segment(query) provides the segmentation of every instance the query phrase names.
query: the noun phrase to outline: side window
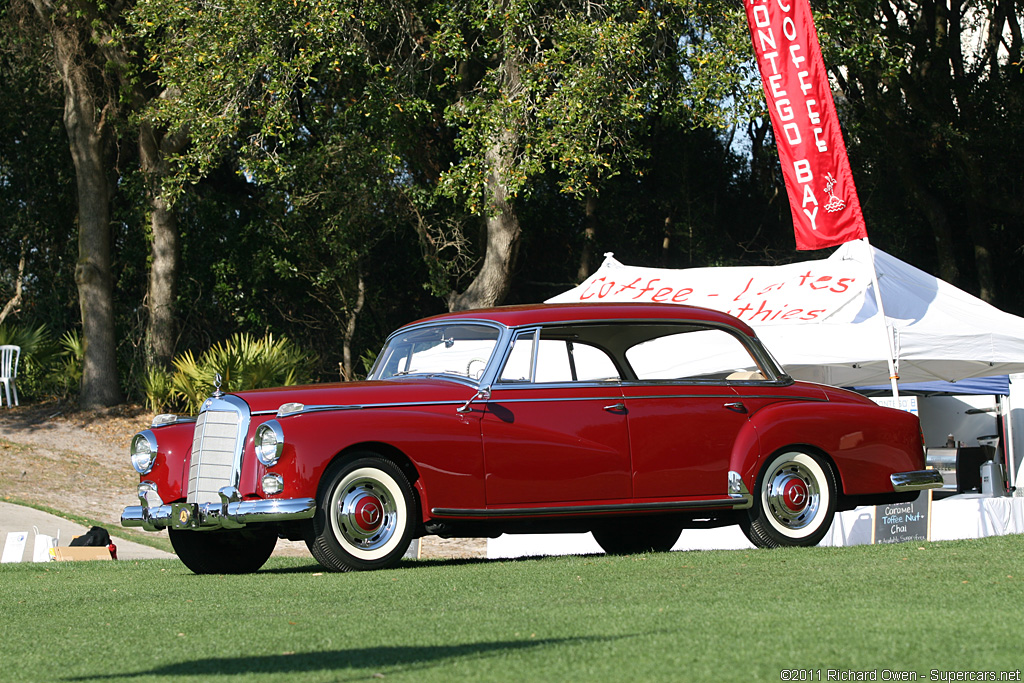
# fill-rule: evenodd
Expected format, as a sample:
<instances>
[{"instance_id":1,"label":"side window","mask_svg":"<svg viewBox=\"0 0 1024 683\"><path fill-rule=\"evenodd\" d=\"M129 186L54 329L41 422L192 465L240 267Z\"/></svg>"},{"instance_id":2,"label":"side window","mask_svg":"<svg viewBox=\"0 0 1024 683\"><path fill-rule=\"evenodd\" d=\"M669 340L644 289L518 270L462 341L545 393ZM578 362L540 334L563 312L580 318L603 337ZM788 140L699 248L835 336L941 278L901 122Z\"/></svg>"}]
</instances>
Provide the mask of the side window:
<instances>
[{"instance_id":1,"label":"side window","mask_svg":"<svg viewBox=\"0 0 1024 683\"><path fill-rule=\"evenodd\" d=\"M505 365L499 377L499 382L530 382L533 374L534 352L534 342L536 331L521 332L513 339L512 347Z\"/></svg>"},{"instance_id":2,"label":"side window","mask_svg":"<svg viewBox=\"0 0 1024 683\"><path fill-rule=\"evenodd\" d=\"M535 381L538 383L569 382L573 380L572 366L570 362L569 347L565 340L556 340L542 339L539 343Z\"/></svg>"},{"instance_id":3,"label":"side window","mask_svg":"<svg viewBox=\"0 0 1024 683\"><path fill-rule=\"evenodd\" d=\"M759 365L746 346L732 334L718 328L698 328L645 341L626 350L626 358L640 380L673 380L714 381L761 380L766 379Z\"/></svg>"},{"instance_id":4,"label":"side window","mask_svg":"<svg viewBox=\"0 0 1024 683\"><path fill-rule=\"evenodd\" d=\"M570 343L575 367L576 381L584 382L591 381L616 380L621 379L615 365L605 352L593 346L576 342Z\"/></svg>"},{"instance_id":5,"label":"side window","mask_svg":"<svg viewBox=\"0 0 1024 683\"><path fill-rule=\"evenodd\" d=\"M588 382L603 380L617 380L619 376L614 364L605 352L591 345L560 339L535 339L535 332L521 333L514 339L512 349L499 378L499 382L523 382L548 383Z\"/></svg>"}]
</instances>

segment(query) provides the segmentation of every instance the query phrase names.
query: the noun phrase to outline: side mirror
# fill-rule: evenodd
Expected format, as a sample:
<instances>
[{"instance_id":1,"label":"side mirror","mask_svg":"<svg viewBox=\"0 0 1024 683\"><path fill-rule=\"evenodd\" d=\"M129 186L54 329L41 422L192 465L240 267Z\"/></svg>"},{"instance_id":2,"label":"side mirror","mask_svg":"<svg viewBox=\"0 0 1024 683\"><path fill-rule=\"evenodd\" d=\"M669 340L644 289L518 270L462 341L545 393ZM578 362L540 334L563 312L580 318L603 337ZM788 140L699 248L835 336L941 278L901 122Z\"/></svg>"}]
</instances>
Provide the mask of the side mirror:
<instances>
[{"instance_id":1,"label":"side mirror","mask_svg":"<svg viewBox=\"0 0 1024 683\"><path fill-rule=\"evenodd\" d=\"M471 410L470 406L475 401L479 399L485 401L489 400L491 393L490 385L485 387L482 387L463 405L457 409L457 413L465 413Z\"/></svg>"}]
</instances>

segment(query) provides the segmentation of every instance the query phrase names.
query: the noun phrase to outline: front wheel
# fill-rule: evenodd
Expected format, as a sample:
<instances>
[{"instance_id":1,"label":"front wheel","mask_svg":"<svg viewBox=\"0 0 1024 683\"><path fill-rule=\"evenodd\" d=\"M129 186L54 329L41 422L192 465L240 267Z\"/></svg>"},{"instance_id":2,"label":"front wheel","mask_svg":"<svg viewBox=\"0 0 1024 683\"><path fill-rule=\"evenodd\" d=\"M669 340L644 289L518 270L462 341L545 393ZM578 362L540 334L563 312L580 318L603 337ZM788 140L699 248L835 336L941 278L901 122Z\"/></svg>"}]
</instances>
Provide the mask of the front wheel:
<instances>
[{"instance_id":1,"label":"front wheel","mask_svg":"<svg viewBox=\"0 0 1024 683\"><path fill-rule=\"evenodd\" d=\"M369 570L395 566L402 558L411 540L414 523L414 493L407 477L396 464L375 455L367 454L363 457L332 464L324 474L317 498L317 507L312 526L312 536L307 539L307 546L316 560L326 568L335 571Z\"/></svg>"},{"instance_id":2,"label":"front wheel","mask_svg":"<svg viewBox=\"0 0 1024 683\"><path fill-rule=\"evenodd\" d=\"M241 574L255 572L263 566L272 554L277 542L277 535L274 531L245 529L228 531L205 531L179 530L171 528L167 530L172 546L179 559L192 571L197 574Z\"/></svg>"},{"instance_id":3,"label":"front wheel","mask_svg":"<svg viewBox=\"0 0 1024 683\"><path fill-rule=\"evenodd\" d=\"M740 526L749 540L757 547L768 548L790 546L813 546L818 544L831 526L836 506L836 482L831 465L819 456L801 451L787 451L771 458L759 475L752 507L740 518Z\"/></svg>"}]
</instances>

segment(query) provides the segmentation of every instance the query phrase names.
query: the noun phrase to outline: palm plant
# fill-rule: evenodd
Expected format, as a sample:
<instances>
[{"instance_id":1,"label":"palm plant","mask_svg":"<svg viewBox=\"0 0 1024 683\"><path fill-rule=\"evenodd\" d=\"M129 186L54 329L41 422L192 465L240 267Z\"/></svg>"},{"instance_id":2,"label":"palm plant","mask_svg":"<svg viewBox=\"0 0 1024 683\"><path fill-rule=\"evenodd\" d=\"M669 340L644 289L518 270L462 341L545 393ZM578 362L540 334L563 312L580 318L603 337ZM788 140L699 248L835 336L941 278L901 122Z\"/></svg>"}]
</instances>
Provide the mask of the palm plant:
<instances>
[{"instance_id":1,"label":"palm plant","mask_svg":"<svg viewBox=\"0 0 1024 683\"><path fill-rule=\"evenodd\" d=\"M221 375L220 390L228 392L275 386L292 385L309 380L311 357L286 338L275 339L272 334L258 339L243 332L213 346L198 357L188 350L173 360L175 371L171 379L171 394L188 412L197 413L202 403L215 389L215 377ZM153 378L155 389L159 379Z\"/></svg>"}]
</instances>

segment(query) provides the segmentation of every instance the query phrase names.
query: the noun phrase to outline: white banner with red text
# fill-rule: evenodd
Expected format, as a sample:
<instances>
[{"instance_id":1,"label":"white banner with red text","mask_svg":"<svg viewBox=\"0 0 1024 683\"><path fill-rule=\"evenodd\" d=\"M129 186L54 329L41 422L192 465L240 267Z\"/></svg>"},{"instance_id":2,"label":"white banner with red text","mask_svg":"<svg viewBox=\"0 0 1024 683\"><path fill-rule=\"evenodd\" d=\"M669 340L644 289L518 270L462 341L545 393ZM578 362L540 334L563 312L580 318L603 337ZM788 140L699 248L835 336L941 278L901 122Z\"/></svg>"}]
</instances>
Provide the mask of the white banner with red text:
<instances>
[{"instance_id":1,"label":"white banner with red text","mask_svg":"<svg viewBox=\"0 0 1024 683\"><path fill-rule=\"evenodd\" d=\"M947 381L1024 372L1024 319L1004 312L873 247L862 239L841 245L829 258L778 266L699 268L680 270L626 266L608 254L600 268L582 284L547 300L551 303L592 302L654 302L702 306L732 314L749 324L793 377L843 386L888 383L890 353L872 283L872 271L877 268L886 317L893 325L895 356L900 362L900 382Z\"/></svg>"},{"instance_id":2,"label":"white banner with red text","mask_svg":"<svg viewBox=\"0 0 1024 683\"><path fill-rule=\"evenodd\" d=\"M554 298L550 302L647 302L684 304L724 311L751 325L803 324L826 321L845 305L859 297L871 283L870 273L856 262L822 260L778 266L761 266L718 268L714 267L679 270L626 266L608 254L600 269L579 286Z\"/></svg>"}]
</instances>

